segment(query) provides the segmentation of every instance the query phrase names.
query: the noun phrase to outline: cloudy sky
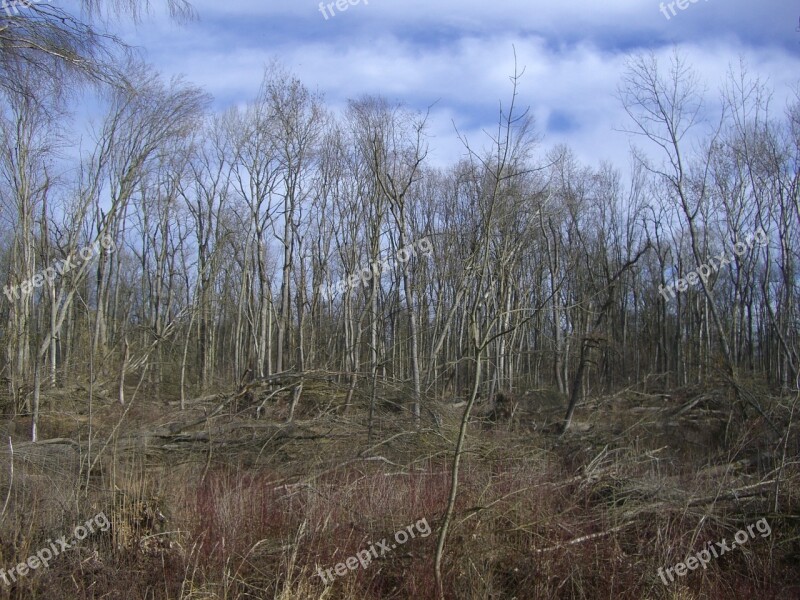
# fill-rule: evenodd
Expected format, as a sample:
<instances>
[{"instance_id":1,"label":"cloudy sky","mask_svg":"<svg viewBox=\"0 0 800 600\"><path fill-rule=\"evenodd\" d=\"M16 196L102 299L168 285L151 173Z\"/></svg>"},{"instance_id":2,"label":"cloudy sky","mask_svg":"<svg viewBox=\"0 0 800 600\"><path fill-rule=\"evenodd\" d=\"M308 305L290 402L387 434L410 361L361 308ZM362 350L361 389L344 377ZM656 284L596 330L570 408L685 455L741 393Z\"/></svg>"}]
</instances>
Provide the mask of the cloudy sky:
<instances>
[{"instance_id":1,"label":"cloudy sky","mask_svg":"<svg viewBox=\"0 0 800 600\"><path fill-rule=\"evenodd\" d=\"M619 130L628 123L615 94L627 55L652 50L665 62L676 46L698 71L706 85L709 107L714 109L727 71L744 60L751 73L767 81L774 90L773 109L778 114L795 94L800 80L800 3L787 0L684 0L672 10L654 0L569 0L545 2L538 0L499 0L490 3L473 0L354 0L343 11L325 1L324 16L318 0L194 0L199 20L185 24L170 23L155 0L152 15L136 26L128 22L115 24L115 31L127 42L141 48L146 59L167 75L181 74L213 94L217 108L248 102L257 91L266 64L276 57L309 87L322 92L329 107L339 111L349 98L376 93L423 110L430 106L431 159L437 164L449 163L464 152L454 133L453 122L476 142L481 130L496 125L499 101L508 102L515 49L519 66L526 68L520 88L520 103L532 109L545 149L559 143L567 143L582 160L592 165L606 159L626 163L630 138Z\"/></svg>"}]
</instances>

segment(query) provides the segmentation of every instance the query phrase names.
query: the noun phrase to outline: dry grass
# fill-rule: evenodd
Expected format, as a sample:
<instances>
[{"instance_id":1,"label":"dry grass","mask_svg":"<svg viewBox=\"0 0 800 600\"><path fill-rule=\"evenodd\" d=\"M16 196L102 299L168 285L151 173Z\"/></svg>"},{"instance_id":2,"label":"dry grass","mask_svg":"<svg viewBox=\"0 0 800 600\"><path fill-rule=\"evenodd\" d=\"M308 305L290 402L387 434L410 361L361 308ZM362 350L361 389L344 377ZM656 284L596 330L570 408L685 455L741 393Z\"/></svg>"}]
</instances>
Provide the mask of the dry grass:
<instances>
[{"instance_id":1,"label":"dry grass","mask_svg":"<svg viewBox=\"0 0 800 600\"><path fill-rule=\"evenodd\" d=\"M379 411L371 445L367 443L367 407L361 397L345 409L340 387L328 391L319 382L307 390L295 425L286 428L287 397L277 396L261 419L255 419L258 394L230 405L211 420L170 437L168 425L213 412L219 397L191 406L183 416L167 403L137 399L91 472L87 470L123 415L123 408L99 397L93 410L91 451L88 446L89 420L79 392L61 394L60 416L50 412L42 429L51 437L68 437L79 443L27 444L17 421L12 486L7 467L0 476L0 500L10 499L0 522L0 566L8 569L102 510L114 524L111 530L85 540L12 586L0 585L0 598L241 599L434 599L433 559L437 530L449 489L448 467L461 409L433 404L442 426L426 421L418 432L406 414L387 404ZM727 398L718 389L674 391L669 397L631 391L593 401L575 414L580 430L561 437L541 431L556 418L561 407L522 396L512 422L477 420L469 433L456 516L446 548L444 570L450 597L460 599L635 599L800 598L800 472L797 427L790 433L784 462L779 441L755 418L731 430L735 442L723 444L725 423L716 413ZM719 541L765 516L773 534L756 539L665 587L656 570L673 565L712 541ZM363 569L355 569L326 587L316 574L425 517L435 534L410 541ZM773 397L768 405L772 419L786 426L789 401ZM677 418L675 412L702 395L708 396ZM141 515L164 514L164 522ZM4 466L12 459L6 447Z\"/></svg>"}]
</instances>

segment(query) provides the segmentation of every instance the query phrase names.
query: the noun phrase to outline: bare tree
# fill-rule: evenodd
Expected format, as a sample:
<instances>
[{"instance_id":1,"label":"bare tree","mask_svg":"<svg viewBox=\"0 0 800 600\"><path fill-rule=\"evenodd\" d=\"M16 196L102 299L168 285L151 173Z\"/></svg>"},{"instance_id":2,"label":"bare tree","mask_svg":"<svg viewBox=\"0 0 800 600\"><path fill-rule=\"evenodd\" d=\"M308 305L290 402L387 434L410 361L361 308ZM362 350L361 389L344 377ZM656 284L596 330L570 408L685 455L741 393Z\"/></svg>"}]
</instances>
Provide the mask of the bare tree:
<instances>
[{"instance_id":1,"label":"bare tree","mask_svg":"<svg viewBox=\"0 0 800 600\"><path fill-rule=\"evenodd\" d=\"M497 135L492 139L489 151L484 154L471 149L468 142L463 140L470 156L472 169L470 182L475 220L474 227L467 241L471 254L463 266L462 277L471 283L465 299L466 326L474 372L470 395L463 412L453 456L449 497L447 507L438 536L435 560L435 572L439 598L444 600L442 557L458 494L459 470L471 412L481 390L483 365L487 350L494 341L509 334L511 330L502 328L502 324L507 324L504 304L497 305L490 299L494 295L498 280L495 266L513 261L518 248L514 245L504 246L501 255L493 256L491 251L498 224L510 216L505 213L513 211L516 188L532 170L530 153L536 141L533 129L533 121L527 111L517 112L517 87L521 73L515 72L511 79L513 85L512 98L507 110L501 106ZM530 307L514 327L522 326L542 307Z\"/></svg>"}]
</instances>

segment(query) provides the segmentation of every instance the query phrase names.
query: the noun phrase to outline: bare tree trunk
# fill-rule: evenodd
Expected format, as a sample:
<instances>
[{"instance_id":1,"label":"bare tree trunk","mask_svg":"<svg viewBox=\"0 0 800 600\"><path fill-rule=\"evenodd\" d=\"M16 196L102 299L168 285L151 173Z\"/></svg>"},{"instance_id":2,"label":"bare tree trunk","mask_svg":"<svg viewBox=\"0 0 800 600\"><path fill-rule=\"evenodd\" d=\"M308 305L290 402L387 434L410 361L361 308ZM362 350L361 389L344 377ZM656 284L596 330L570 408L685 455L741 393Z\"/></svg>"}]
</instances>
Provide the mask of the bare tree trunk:
<instances>
[{"instance_id":1,"label":"bare tree trunk","mask_svg":"<svg viewBox=\"0 0 800 600\"><path fill-rule=\"evenodd\" d=\"M40 401L41 375L39 361L37 360L34 365L34 383L32 407L32 418L31 441L34 442L38 441L38 427L39 419Z\"/></svg>"},{"instance_id":2,"label":"bare tree trunk","mask_svg":"<svg viewBox=\"0 0 800 600\"><path fill-rule=\"evenodd\" d=\"M589 362L591 349L598 346L597 341L586 335L581 341L581 346L577 370L575 377L572 384L569 402L567 410L562 426L562 433L566 432L570 426L576 408L583 395L583 386L586 369Z\"/></svg>"},{"instance_id":3,"label":"bare tree trunk","mask_svg":"<svg viewBox=\"0 0 800 600\"><path fill-rule=\"evenodd\" d=\"M130 356L129 351L129 345L127 335L125 335L123 341L123 347L121 364L119 373L118 394L118 400L120 404L124 406L125 402L124 389L126 369L127 371Z\"/></svg>"}]
</instances>

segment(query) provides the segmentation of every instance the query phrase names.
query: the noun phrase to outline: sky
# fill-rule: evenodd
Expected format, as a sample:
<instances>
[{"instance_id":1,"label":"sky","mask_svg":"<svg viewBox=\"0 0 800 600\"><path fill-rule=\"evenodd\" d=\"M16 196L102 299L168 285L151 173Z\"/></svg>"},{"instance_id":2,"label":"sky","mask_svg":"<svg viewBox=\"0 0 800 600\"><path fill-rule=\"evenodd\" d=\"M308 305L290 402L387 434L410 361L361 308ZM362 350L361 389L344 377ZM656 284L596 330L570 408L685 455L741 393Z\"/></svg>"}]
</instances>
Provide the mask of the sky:
<instances>
[{"instance_id":1,"label":"sky","mask_svg":"<svg viewBox=\"0 0 800 600\"><path fill-rule=\"evenodd\" d=\"M166 76L181 75L213 95L216 109L247 103L257 92L266 65L276 58L308 87L321 93L330 109L341 112L348 100L375 93L425 112L429 107L430 161L435 167L451 164L465 153L455 127L473 143L481 143L489 130L496 129L500 103L508 105L514 61L525 70L519 86L519 105L530 108L542 140L542 151L566 143L583 163L596 167L600 162L627 163L632 137L621 130L631 126L615 93L629 55L652 51L665 66L675 48L686 56L705 84L708 114L715 114L727 72L744 61L751 74L767 82L774 91L773 110L777 118L800 89L800 3L787 0L682 0L671 7L654 0L568 0L545 2L538 0L497 0L493 2L441 0L341 0L321 10L319 0L193 0L198 19L187 23L172 22L157 0L153 0L152 13L137 24L121 19L111 27L126 42L139 48L144 58Z\"/></svg>"}]
</instances>

